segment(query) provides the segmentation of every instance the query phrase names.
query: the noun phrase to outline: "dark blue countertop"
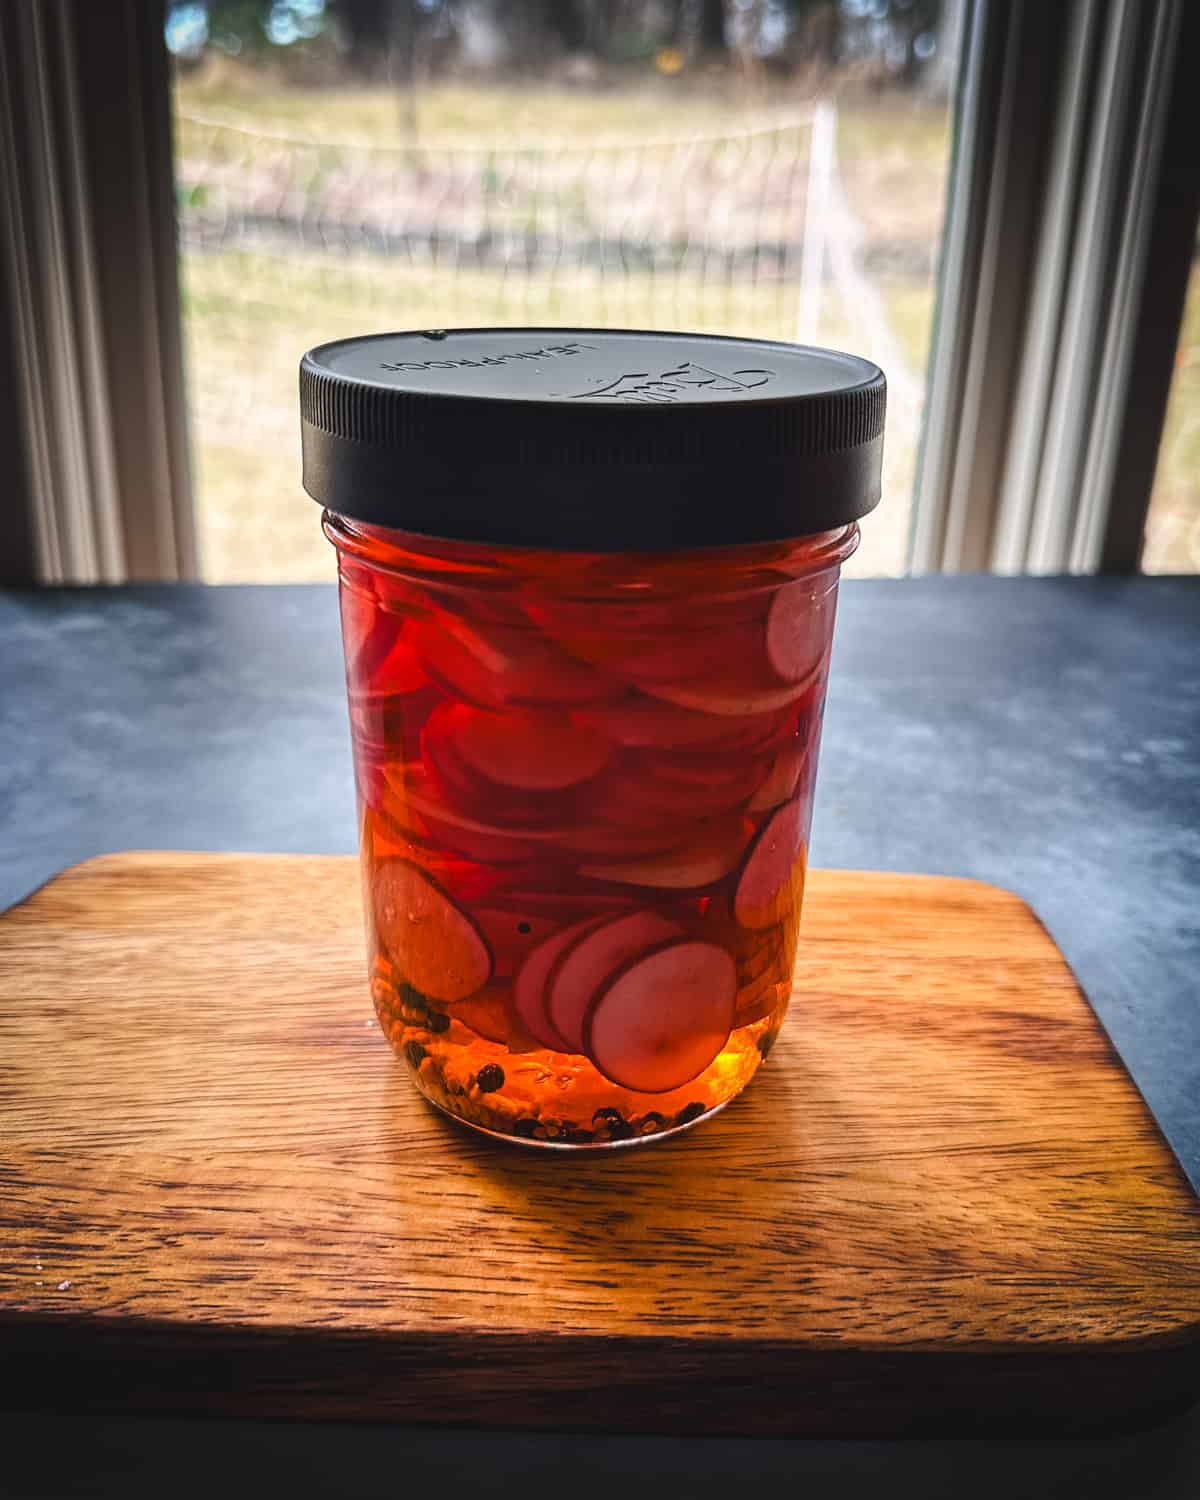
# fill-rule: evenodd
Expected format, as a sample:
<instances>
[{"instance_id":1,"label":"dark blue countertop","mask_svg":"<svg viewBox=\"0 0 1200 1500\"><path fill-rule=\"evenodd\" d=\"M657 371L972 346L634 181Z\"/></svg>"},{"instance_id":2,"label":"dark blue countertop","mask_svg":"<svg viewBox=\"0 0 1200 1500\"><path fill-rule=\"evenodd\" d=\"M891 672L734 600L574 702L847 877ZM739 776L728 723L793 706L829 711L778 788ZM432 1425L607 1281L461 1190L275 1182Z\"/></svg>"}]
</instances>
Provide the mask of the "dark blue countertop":
<instances>
[{"instance_id":1,"label":"dark blue countertop","mask_svg":"<svg viewBox=\"0 0 1200 1500\"><path fill-rule=\"evenodd\" d=\"M1200 1183L1200 579L1013 579L962 577L849 583L843 589L823 746L812 854L817 864L967 875L1009 887L1030 901L1062 948L1195 1183ZM322 586L221 588L163 587L0 594L0 908L20 898L57 870L96 853L132 847L349 853L354 837L352 790L335 593Z\"/></svg>"},{"instance_id":2,"label":"dark blue countertop","mask_svg":"<svg viewBox=\"0 0 1200 1500\"><path fill-rule=\"evenodd\" d=\"M822 757L812 855L817 864L966 875L1006 886L1030 901L1062 948L1194 1183L1200 1183L1200 579L1013 579L961 577L847 583L843 588ZM0 907L19 899L60 868L99 852L136 848L350 852L354 841L353 803L335 593L324 586L220 588L167 586L0 594ZM1198 1429L1193 1425L1187 1469L1193 1476Z\"/></svg>"}]
</instances>

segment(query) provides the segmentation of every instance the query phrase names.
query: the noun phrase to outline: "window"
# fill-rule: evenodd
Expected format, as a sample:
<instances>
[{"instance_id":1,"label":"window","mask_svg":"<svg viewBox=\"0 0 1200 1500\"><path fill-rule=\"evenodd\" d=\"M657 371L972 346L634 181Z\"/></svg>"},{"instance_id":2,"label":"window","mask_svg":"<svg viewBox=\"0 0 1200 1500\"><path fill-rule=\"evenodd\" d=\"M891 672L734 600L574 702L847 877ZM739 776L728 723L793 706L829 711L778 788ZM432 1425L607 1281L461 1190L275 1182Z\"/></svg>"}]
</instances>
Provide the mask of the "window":
<instances>
[{"instance_id":1,"label":"window","mask_svg":"<svg viewBox=\"0 0 1200 1500\"><path fill-rule=\"evenodd\" d=\"M1182 566L1180 488L1189 460L1193 294L1153 513L1147 511L1200 201L1188 107L1200 9L1181 0L1069 0L1059 7L995 0L392 0L167 0L132 0L21 0L0 8L0 345L17 392L0 449L28 504L0 518L0 567L6 577L85 582L200 576L211 580L328 578L330 560L298 483L295 364L306 345L366 329L489 323L648 325L821 341L875 357L891 378L884 500L851 569L861 574L931 570L1077 571L1149 567Z\"/></svg>"},{"instance_id":2,"label":"window","mask_svg":"<svg viewBox=\"0 0 1200 1500\"><path fill-rule=\"evenodd\" d=\"M1148 573L1200 573L1200 245L1190 275L1182 328L1180 333L1169 400L1147 520L1143 566Z\"/></svg>"},{"instance_id":3,"label":"window","mask_svg":"<svg viewBox=\"0 0 1200 1500\"><path fill-rule=\"evenodd\" d=\"M885 505L870 519L853 570L899 574L906 562L951 140L951 105L964 0L852 0L816 6L752 0L715 7L652 1L617 6L411 3L390 38L379 6L300 0L265 7L212 0L170 9L176 175L188 395L202 576L213 581L328 578L328 550L299 489L294 368L305 346L368 329L515 323L682 328L833 344L875 357L891 381Z\"/></svg>"}]
</instances>

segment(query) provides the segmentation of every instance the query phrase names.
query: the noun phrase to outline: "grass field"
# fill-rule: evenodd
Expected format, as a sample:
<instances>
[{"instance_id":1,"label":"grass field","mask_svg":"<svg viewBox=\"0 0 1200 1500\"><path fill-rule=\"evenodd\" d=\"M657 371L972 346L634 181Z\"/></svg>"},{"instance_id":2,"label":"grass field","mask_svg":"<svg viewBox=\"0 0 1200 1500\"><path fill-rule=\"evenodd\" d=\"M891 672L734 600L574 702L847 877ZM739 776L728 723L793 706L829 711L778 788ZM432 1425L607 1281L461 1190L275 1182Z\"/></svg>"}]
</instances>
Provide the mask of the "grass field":
<instances>
[{"instance_id":1,"label":"grass field","mask_svg":"<svg viewBox=\"0 0 1200 1500\"><path fill-rule=\"evenodd\" d=\"M708 278L683 269L664 274L566 267L552 274L505 271L358 253L325 253L276 246L186 250L182 272L196 492L204 575L212 581L328 578L333 564L313 506L300 491L295 379L303 348L329 338L391 327L539 323L676 328L780 338L795 336L799 292L794 280ZM901 359L916 383L923 374L932 316L931 262L940 226L948 144L945 113L928 109L843 104L838 111L838 171L849 204L861 227L864 250L899 247L900 272L870 273L890 331L892 360ZM796 101L707 97L691 92L590 93L448 87L428 90L417 102L417 135L431 151L459 141L637 140L733 130L798 108ZM412 139L397 98L384 91L315 91L247 86L226 77L177 89L177 150L183 163L200 148L203 129L194 120L214 117L330 143L370 139L373 147ZM889 426L883 507L866 525L863 546L851 569L861 574L903 571L920 413L911 413ZM830 286L822 301L819 340L876 356L857 320L859 309Z\"/></svg>"}]
</instances>

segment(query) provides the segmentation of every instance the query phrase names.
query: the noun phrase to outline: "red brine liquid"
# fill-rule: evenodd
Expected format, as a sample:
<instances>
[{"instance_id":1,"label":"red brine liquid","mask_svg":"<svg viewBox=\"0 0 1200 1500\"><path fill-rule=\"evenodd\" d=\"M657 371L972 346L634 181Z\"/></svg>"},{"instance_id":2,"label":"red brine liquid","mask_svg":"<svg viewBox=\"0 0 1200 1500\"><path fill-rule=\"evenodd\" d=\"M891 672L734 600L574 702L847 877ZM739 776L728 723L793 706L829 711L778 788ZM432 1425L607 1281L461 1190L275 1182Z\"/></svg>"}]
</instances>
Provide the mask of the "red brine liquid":
<instances>
[{"instance_id":1,"label":"red brine liquid","mask_svg":"<svg viewBox=\"0 0 1200 1500\"><path fill-rule=\"evenodd\" d=\"M372 992L379 1021L428 1098L452 1115L487 1131L551 1146L620 1144L688 1125L736 1096L765 1059L787 1011L797 944L819 737L840 564L857 542L856 526L797 541L668 554L586 554L440 543L326 516L326 529L339 551L342 614L359 807Z\"/></svg>"}]
</instances>

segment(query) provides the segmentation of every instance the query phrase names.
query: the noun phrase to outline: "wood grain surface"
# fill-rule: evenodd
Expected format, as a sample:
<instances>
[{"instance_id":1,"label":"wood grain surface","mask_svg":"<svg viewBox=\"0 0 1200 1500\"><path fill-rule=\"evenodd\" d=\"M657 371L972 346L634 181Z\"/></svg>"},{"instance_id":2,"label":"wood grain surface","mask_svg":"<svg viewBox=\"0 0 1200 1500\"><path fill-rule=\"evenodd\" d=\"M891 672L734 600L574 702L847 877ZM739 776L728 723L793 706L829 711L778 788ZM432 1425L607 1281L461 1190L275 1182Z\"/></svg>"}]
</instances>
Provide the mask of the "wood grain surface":
<instances>
[{"instance_id":1,"label":"wood grain surface","mask_svg":"<svg viewBox=\"0 0 1200 1500\"><path fill-rule=\"evenodd\" d=\"M653 1431L837 1433L1074 1431L1148 1419L1200 1394L1200 1212L1174 1159L1044 928L1017 897L974 882L928 877L812 871L792 1010L769 1064L743 1097L695 1131L641 1150L573 1158L493 1143L443 1119L418 1097L375 1025L366 988L356 862L336 858L128 853L70 869L0 920L0 1339L24 1402Z\"/></svg>"}]
</instances>

